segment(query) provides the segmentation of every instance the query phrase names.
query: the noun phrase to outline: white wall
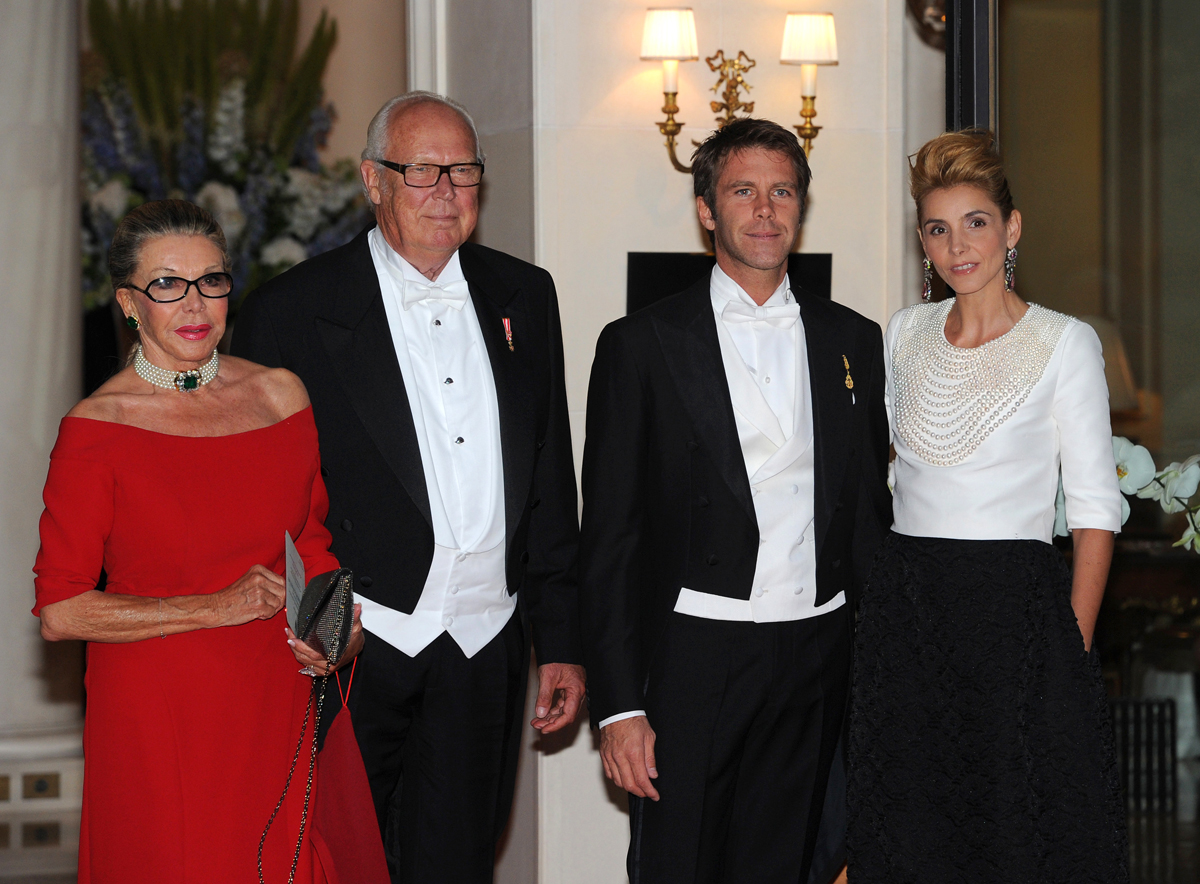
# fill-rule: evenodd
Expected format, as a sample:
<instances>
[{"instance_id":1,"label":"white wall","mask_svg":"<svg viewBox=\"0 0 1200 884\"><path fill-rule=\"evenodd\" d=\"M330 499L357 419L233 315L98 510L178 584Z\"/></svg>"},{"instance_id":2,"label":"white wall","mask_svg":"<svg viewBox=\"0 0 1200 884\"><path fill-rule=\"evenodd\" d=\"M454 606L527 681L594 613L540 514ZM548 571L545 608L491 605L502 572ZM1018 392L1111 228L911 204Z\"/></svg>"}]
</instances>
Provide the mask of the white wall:
<instances>
[{"instance_id":1,"label":"white wall","mask_svg":"<svg viewBox=\"0 0 1200 884\"><path fill-rule=\"evenodd\" d=\"M690 178L671 169L657 128L662 102L660 66L638 59L646 0L534 0L536 261L554 274L562 304L569 397L577 460L582 452L586 390L595 341L603 325L623 314L628 251L705 251L708 245L696 220ZM833 297L881 323L920 293L915 290L905 155L913 139L918 145L941 129L943 87L937 53L919 44L904 16L904 0L693 0L701 55L745 50L758 64L748 75L757 115L790 126L799 122L799 70L777 62L786 12L809 9L835 13L840 64L819 69L816 123L823 126L810 158L813 174L809 214L798 250L833 253ZM562 739L545 739L539 767L539 881L551 884L622 882L628 833L624 798L605 785L592 734L584 728ZM704 137L714 124L708 105L715 77L703 60L681 65L679 100L685 145Z\"/></svg>"}]
</instances>

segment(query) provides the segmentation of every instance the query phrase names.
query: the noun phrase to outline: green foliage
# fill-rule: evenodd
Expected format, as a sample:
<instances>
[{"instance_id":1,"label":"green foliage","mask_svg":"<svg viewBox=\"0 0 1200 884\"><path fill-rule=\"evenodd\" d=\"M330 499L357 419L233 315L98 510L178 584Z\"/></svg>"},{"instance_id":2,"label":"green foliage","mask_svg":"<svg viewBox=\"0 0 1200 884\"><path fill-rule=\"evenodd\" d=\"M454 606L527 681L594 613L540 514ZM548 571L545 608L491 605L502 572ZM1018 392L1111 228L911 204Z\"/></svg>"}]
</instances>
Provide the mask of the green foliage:
<instances>
[{"instance_id":1,"label":"green foliage","mask_svg":"<svg viewBox=\"0 0 1200 884\"><path fill-rule=\"evenodd\" d=\"M312 111L321 102L323 73L337 38L336 24L323 13L306 46L299 53L299 0L88 0L87 13L93 51L100 63L95 75L113 77L125 83L133 100L135 111L166 179L175 180L176 149L184 137L181 109L186 98L200 103L206 119L211 119L222 85L237 77L245 79L247 142L265 146L279 170L287 167L298 139L305 132Z\"/></svg>"}]
</instances>

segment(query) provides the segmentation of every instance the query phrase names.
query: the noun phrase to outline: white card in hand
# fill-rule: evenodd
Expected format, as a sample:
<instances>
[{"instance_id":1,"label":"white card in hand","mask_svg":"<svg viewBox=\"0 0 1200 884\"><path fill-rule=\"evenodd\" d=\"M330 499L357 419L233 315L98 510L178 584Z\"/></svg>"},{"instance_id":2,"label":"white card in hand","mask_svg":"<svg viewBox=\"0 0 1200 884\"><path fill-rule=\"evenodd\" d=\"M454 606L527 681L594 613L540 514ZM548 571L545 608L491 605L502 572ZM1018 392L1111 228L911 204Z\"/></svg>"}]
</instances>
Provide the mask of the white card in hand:
<instances>
[{"instance_id":1,"label":"white card in hand","mask_svg":"<svg viewBox=\"0 0 1200 884\"><path fill-rule=\"evenodd\" d=\"M297 631L297 619L301 601L305 588L305 569L303 561L289 533L285 530L285 570L286 592L286 615L288 624L295 635Z\"/></svg>"}]
</instances>

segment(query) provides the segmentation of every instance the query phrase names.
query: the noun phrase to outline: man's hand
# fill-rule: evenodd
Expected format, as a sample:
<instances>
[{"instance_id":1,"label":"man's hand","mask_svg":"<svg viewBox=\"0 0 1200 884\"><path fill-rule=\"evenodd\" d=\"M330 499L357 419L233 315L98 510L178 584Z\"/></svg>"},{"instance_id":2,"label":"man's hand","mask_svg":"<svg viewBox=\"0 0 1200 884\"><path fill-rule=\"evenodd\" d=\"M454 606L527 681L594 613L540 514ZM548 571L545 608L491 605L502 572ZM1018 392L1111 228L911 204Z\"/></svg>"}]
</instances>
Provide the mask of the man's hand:
<instances>
[{"instance_id":1,"label":"man's hand","mask_svg":"<svg viewBox=\"0 0 1200 884\"><path fill-rule=\"evenodd\" d=\"M654 753L656 736L645 716L636 716L614 722L602 728L600 752L606 776L621 788L636 796L659 800L659 794L650 781L658 777Z\"/></svg>"},{"instance_id":2,"label":"man's hand","mask_svg":"<svg viewBox=\"0 0 1200 884\"><path fill-rule=\"evenodd\" d=\"M544 734L551 733L569 725L574 721L581 706L585 690L585 667L573 664L549 663L538 667L539 690L536 702L536 716L530 724Z\"/></svg>"}]
</instances>

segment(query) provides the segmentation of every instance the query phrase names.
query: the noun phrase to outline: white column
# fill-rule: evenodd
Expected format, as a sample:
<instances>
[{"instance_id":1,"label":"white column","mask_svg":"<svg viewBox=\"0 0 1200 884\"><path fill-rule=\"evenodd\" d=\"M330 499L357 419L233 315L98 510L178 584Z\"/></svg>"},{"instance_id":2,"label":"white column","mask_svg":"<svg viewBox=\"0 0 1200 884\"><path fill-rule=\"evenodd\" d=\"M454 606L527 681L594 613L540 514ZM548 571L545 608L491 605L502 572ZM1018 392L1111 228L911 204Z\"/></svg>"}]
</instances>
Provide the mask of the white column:
<instances>
[{"instance_id":1,"label":"white column","mask_svg":"<svg viewBox=\"0 0 1200 884\"><path fill-rule=\"evenodd\" d=\"M448 16L446 0L407 0L408 53L408 78L409 88L445 94L448 89L448 64L449 54L447 46Z\"/></svg>"},{"instance_id":2,"label":"white column","mask_svg":"<svg viewBox=\"0 0 1200 884\"><path fill-rule=\"evenodd\" d=\"M29 614L34 600L32 567L37 550L42 487L60 419L79 398L81 383L79 228L78 10L75 0L0 0L0 239L0 264L4 277L0 298L5 343L0 349L0 571L4 581L0 599L0 723L0 775L8 779L7 800L0 805L0 815L10 827L10 848L0 856L0 876L73 871L77 848L82 779L81 738L82 644L74 642L51 644L41 640L37 620ZM25 841L46 845L25 848Z\"/></svg>"},{"instance_id":3,"label":"white column","mask_svg":"<svg viewBox=\"0 0 1200 884\"><path fill-rule=\"evenodd\" d=\"M76 4L67 0L32 3L21 0L0 1L0 184L0 262L5 278L0 294L5 343L0 349L0 481L0 571L5 583L0 599L0 664L7 676L0 680L0 738L36 735L79 727L79 678L81 662L79 645L50 646L40 638L37 622L29 613L33 603L32 565L38 548L37 522L42 508L41 492L59 421L80 396L80 271L79 267L78 24Z\"/></svg>"}]
</instances>

